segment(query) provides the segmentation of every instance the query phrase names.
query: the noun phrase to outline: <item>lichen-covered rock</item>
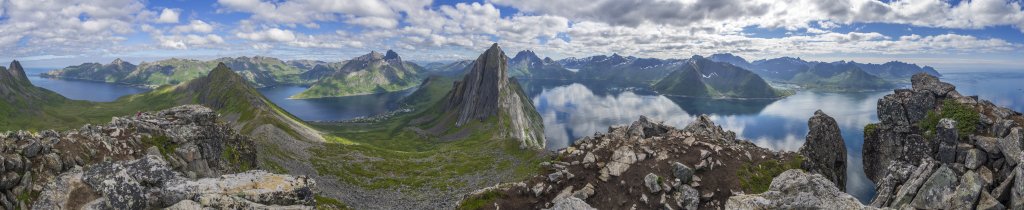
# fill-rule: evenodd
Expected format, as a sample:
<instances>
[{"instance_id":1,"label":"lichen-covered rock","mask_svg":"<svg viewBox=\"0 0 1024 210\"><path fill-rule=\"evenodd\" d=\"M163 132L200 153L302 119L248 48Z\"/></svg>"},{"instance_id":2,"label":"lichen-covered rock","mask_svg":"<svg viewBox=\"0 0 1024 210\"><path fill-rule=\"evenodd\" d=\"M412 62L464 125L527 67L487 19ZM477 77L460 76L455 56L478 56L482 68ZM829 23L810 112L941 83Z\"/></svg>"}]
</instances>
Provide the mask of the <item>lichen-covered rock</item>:
<instances>
[{"instance_id":1,"label":"lichen-covered rock","mask_svg":"<svg viewBox=\"0 0 1024 210\"><path fill-rule=\"evenodd\" d=\"M644 184L650 192L651 193L656 193L661 191L660 181L660 177L652 173L648 173L644 178Z\"/></svg>"},{"instance_id":2,"label":"lichen-covered rock","mask_svg":"<svg viewBox=\"0 0 1024 210\"><path fill-rule=\"evenodd\" d=\"M672 162L673 175L682 183L689 183L691 180L694 173L693 169L692 169L684 164L677 162Z\"/></svg>"},{"instance_id":3,"label":"lichen-covered rock","mask_svg":"<svg viewBox=\"0 0 1024 210\"><path fill-rule=\"evenodd\" d=\"M167 168L205 178L254 168L256 164L255 145L248 137L240 135L228 125L218 120L218 114L209 108L197 105L184 105L153 112L145 112L123 117L113 117L110 123L103 125L85 125L80 128L60 132L49 130L38 132L18 131L0 132L0 148L7 148L0 150L0 194L18 195L39 193L44 185L63 182L57 180L60 175L75 168L86 167L98 163L140 159L151 153L168 160ZM127 209L135 209L132 196L139 194L137 189L126 176L109 178L116 181L117 188L106 188L101 190L124 196L107 199L103 203L128 202L122 206ZM19 205L14 196L0 196L0 205L9 210ZM140 185L147 185L151 177L135 177L142 179ZM111 187L111 184L93 183L97 187ZM134 177L148 174L129 174ZM31 200L24 205L34 206ZM62 205L54 204L47 207L56 207ZM146 150L153 147L152 153Z\"/></svg>"},{"instance_id":4,"label":"lichen-covered rock","mask_svg":"<svg viewBox=\"0 0 1024 210\"><path fill-rule=\"evenodd\" d=\"M582 200L578 198L572 197L565 197L567 198L560 199L555 201L553 207L545 210L595 210L597 209L592 207Z\"/></svg>"},{"instance_id":5,"label":"lichen-covered rock","mask_svg":"<svg viewBox=\"0 0 1024 210\"><path fill-rule=\"evenodd\" d=\"M938 153L936 154L936 158L939 162L951 164L956 162L957 149L956 148L958 135L956 127L957 122L948 118L944 118L939 121L936 130L936 139L938 142Z\"/></svg>"},{"instance_id":6,"label":"lichen-covered rock","mask_svg":"<svg viewBox=\"0 0 1024 210\"><path fill-rule=\"evenodd\" d=\"M844 190L846 182L846 165L847 159L845 144L838 125L834 119L818 109L808 121L809 130L804 145L799 149L800 153L805 159L803 164L803 168L813 173L822 174L836 185L840 190Z\"/></svg>"},{"instance_id":7,"label":"lichen-covered rock","mask_svg":"<svg viewBox=\"0 0 1024 210\"><path fill-rule=\"evenodd\" d=\"M191 180L170 168L160 157L150 155L137 160L102 163L88 167L84 171L80 169L72 170L60 176L57 181L46 186L42 192L36 207L42 209L67 209L72 205L87 203L94 207L102 209L120 209L189 208L197 206L206 208L227 209L251 209L275 206L293 209L311 209L315 204L313 193L315 182L307 178L273 174L262 171L250 171L242 173L223 175L217 178L204 178L197 180Z\"/></svg>"},{"instance_id":8,"label":"lichen-covered rock","mask_svg":"<svg viewBox=\"0 0 1024 210\"><path fill-rule=\"evenodd\" d=\"M911 203L911 206L920 209L948 209L949 205L948 200L955 190L958 183L958 179L957 176L953 170L941 165L922 185Z\"/></svg>"},{"instance_id":9,"label":"lichen-covered rock","mask_svg":"<svg viewBox=\"0 0 1024 210\"><path fill-rule=\"evenodd\" d=\"M975 207L983 188L984 183L981 178L976 172L969 171L960 177L960 182L954 193L950 198L950 204L947 206L952 209L971 209Z\"/></svg>"},{"instance_id":10,"label":"lichen-covered rock","mask_svg":"<svg viewBox=\"0 0 1024 210\"><path fill-rule=\"evenodd\" d=\"M725 209L875 209L872 207L863 205L852 196L841 191L829 180L820 174L812 174L797 169L784 172L773 179L768 191L760 194L746 195L738 195L729 198L725 205Z\"/></svg>"}]
</instances>

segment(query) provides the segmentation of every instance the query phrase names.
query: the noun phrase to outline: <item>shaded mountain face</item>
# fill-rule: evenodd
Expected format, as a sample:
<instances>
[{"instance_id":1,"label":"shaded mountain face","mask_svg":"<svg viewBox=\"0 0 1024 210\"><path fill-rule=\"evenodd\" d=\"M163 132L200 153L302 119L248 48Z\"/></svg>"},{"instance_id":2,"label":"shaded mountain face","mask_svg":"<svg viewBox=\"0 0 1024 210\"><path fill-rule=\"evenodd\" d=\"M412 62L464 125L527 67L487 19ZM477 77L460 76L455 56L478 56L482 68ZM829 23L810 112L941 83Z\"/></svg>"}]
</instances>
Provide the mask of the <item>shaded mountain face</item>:
<instances>
[{"instance_id":1,"label":"shaded mountain face","mask_svg":"<svg viewBox=\"0 0 1024 210\"><path fill-rule=\"evenodd\" d=\"M510 76L517 78L550 79L571 79L575 77L575 73L566 69L556 62L549 58L545 59L542 59L533 52L528 50L518 52L514 58L509 61Z\"/></svg>"},{"instance_id":2,"label":"shaded mountain face","mask_svg":"<svg viewBox=\"0 0 1024 210\"><path fill-rule=\"evenodd\" d=\"M855 91L872 90L889 89L895 87L895 85L879 77L870 74L864 71L855 64L849 63L835 62L837 63L814 63L810 68L799 73L788 81L802 86L808 88L831 91Z\"/></svg>"},{"instance_id":3,"label":"shaded mountain face","mask_svg":"<svg viewBox=\"0 0 1024 210\"><path fill-rule=\"evenodd\" d=\"M75 66L71 66L58 70L48 72L42 75L45 77L64 78L85 80L105 82L119 82L129 74L136 70L137 66L128 62L126 62L118 58L108 64L90 63L86 63Z\"/></svg>"},{"instance_id":4,"label":"shaded mountain face","mask_svg":"<svg viewBox=\"0 0 1024 210\"><path fill-rule=\"evenodd\" d=\"M649 84L655 82L671 73L684 63L682 60L672 59L667 60L652 58L648 58L624 57L617 54L609 56L602 55L583 58L567 58L558 61L562 66L576 72L576 78L583 80L607 80L627 83L640 84Z\"/></svg>"},{"instance_id":5,"label":"shaded mountain face","mask_svg":"<svg viewBox=\"0 0 1024 210\"><path fill-rule=\"evenodd\" d=\"M413 63L403 61L399 55L390 49L385 55L375 51L365 55L357 57L344 63L340 68L316 81L309 89L291 97L296 99L332 97L369 94L402 90L414 87L419 83L423 68Z\"/></svg>"},{"instance_id":6,"label":"shaded mountain face","mask_svg":"<svg viewBox=\"0 0 1024 210\"><path fill-rule=\"evenodd\" d=\"M454 127L460 127L470 124L474 121L487 122L489 118L497 117L497 124L492 125L498 127L502 136L519 140L522 148L544 148L543 122L532 103L515 80L509 80L508 69L508 59L498 45L494 44L474 61L469 70L461 81L457 81L442 103L446 113L453 114L455 118Z\"/></svg>"},{"instance_id":7,"label":"shaded mountain face","mask_svg":"<svg viewBox=\"0 0 1024 210\"><path fill-rule=\"evenodd\" d=\"M908 80L913 75L917 73L926 73L935 76L942 76L935 69L929 66L921 67L915 64L911 64L897 61L892 61L882 64L867 64L855 63L859 67L871 74L886 78L902 80Z\"/></svg>"},{"instance_id":8,"label":"shaded mountain face","mask_svg":"<svg viewBox=\"0 0 1024 210\"><path fill-rule=\"evenodd\" d=\"M656 83L653 88L662 94L697 97L726 98L777 98L782 95L773 88L759 76L747 70L725 63L715 62L695 55L685 66Z\"/></svg>"},{"instance_id":9,"label":"shaded mountain face","mask_svg":"<svg viewBox=\"0 0 1024 210\"><path fill-rule=\"evenodd\" d=\"M0 114L6 113L10 115L4 117L14 117L14 115L37 114L41 111L39 107L48 103L57 103L69 100L54 92L34 86L28 78L19 61L15 60L10 63L9 68L0 67L0 101Z\"/></svg>"},{"instance_id":10,"label":"shaded mountain face","mask_svg":"<svg viewBox=\"0 0 1024 210\"><path fill-rule=\"evenodd\" d=\"M722 54L714 54L708 57L708 59L717 62L721 62L733 64L733 65L745 68L750 69L750 63L745 59L741 57L729 53L726 53Z\"/></svg>"}]
</instances>

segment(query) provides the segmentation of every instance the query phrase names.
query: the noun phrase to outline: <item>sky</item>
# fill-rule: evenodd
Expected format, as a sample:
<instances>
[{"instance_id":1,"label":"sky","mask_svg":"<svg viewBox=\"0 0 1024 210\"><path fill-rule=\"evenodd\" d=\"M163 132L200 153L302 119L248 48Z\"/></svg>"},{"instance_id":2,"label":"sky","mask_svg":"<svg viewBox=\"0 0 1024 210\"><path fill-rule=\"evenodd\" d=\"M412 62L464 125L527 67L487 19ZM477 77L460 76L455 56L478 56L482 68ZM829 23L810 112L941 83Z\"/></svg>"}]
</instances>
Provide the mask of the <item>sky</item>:
<instances>
[{"instance_id":1,"label":"sky","mask_svg":"<svg viewBox=\"0 0 1024 210\"><path fill-rule=\"evenodd\" d=\"M1024 12L1021 0L978 0L970 1L912 0L900 1L858 0L484 0L478 1L424 0L50 0L0 0L0 59L17 59L27 66L55 68L87 62L109 63L117 57L135 63L173 58L210 59L231 56L269 56L285 59L345 60L372 51L396 50L405 60L426 62L472 59L496 41L509 54L522 50L533 50L541 56L557 59L617 53L639 57L678 58L719 53L732 53L751 60L788 56L819 61L848 60L877 63L898 60L933 66L942 71L985 69L1024 69Z\"/></svg>"}]
</instances>

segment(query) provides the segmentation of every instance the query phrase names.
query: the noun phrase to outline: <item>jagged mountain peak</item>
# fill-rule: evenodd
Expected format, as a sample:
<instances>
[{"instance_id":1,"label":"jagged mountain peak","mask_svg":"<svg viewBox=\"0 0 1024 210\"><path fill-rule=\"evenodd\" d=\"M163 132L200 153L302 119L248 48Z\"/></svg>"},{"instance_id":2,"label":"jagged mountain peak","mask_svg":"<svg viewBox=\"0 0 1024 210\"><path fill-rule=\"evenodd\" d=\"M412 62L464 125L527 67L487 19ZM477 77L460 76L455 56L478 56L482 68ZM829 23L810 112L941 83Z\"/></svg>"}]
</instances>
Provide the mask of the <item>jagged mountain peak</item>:
<instances>
[{"instance_id":1,"label":"jagged mountain peak","mask_svg":"<svg viewBox=\"0 0 1024 210\"><path fill-rule=\"evenodd\" d=\"M385 58L384 54L382 54L376 51L371 51L370 53L354 58L353 60L362 61L366 61L381 60Z\"/></svg>"},{"instance_id":2,"label":"jagged mountain peak","mask_svg":"<svg viewBox=\"0 0 1024 210\"><path fill-rule=\"evenodd\" d=\"M545 144L543 133L543 125L538 114L529 99L515 80L510 80L508 73L508 58L499 46L495 43L475 60L462 80L455 83L453 88L448 94L447 99L443 101L446 112L454 114L456 128L469 124L473 121L483 122L492 117L498 117L500 135L518 140L524 148L542 148Z\"/></svg>"},{"instance_id":3,"label":"jagged mountain peak","mask_svg":"<svg viewBox=\"0 0 1024 210\"><path fill-rule=\"evenodd\" d=\"M8 70L9 73L16 81L21 82L30 83L25 72L23 67L22 66L19 61L15 60L13 60L10 64L7 70Z\"/></svg>"},{"instance_id":4,"label":"jagged mountain peak","mask_svg":"<svg viewBox=\"0 0 1024 210\"><path fill-rule=\"evenodd\" d=\"M392 50L388 49L390 50L387 50L385 55L383 58L383 59L388 60L401 60L401 58L397 53Z\"/></svg>"}]
</instances>

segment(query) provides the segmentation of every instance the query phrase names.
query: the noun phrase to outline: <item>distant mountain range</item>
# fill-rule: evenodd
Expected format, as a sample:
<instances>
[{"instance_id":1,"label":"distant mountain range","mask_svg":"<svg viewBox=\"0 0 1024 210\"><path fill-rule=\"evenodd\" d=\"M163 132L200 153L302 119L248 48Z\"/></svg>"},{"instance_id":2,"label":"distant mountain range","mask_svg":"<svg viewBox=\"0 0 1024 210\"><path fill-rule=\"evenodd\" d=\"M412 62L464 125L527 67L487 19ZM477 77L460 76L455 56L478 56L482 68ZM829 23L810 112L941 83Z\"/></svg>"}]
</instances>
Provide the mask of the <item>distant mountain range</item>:
<instances>
[{"instance_id":1,"label":"distant mountain range","mask_svg":"<svg viewBox=\"0 0 1024 210\"><path fill-rule=\"evenodd\" d=\"M673 72L653 85L654 89L660 93L670 95L709 98L778 98L786 95L782 92L773 88L759 76L747 70L727 63L717 62L698 56L694 56L685 63L681 69Z\"/></svg>"},{"instance_id":2,"label":"distant mountain range","mask_svg":"<svg viewBox=\"0 0 1024 210\"><path fill-rule=\"evenodd\" d=\"M256 87L264 87L282 84L310 84L318 78L301 76L311 70L310 66L328 65L324 62L303 60L286 62L276 58L260 56L254 57L228 57L205 61L190 59L182 59L174 58L152 62L144 62L138 65L117 59L108 64L92 63L86 63L44 73L42 77L69 79L74 79L144 86L152 88L164 85L178 84L207 75L210 71L220 63L223 63L240 75Z\"/></svg>"},{"instance_id":3,"label":"distant mountain range","mask_svg":"<svg viewBox=\"0 0 1024 210\"><path fill-rule=\"evenodd\" d=\"M326 73L308 89L292 97L296 99L330 97L367 94L402 90L414 87L419 84L422 78L421 74L425 70L415 63L403 61L396 52L389 50L384 55L375 51L348 61L330 73L325 70L318 70L317 74Z\"/></svg>"},{"instance_id":4,"label":"distant mountain range","mask_svg":"<svg viewBox=\"0 0 1024 210\"><path fill-rule=\"evenodd\" d=\"M827 62L806 61L799 58L785 57L758 60L750 62L743 58L735 55L726 53L727 54L714 54L707 58L718 62L724 62L748 69L770 80L788 81L798 74L818 64L822 64ZM914 74L922 72L937 76L942 76L935 69L929 66L922 67L915 64L911 64L898 61L892 61L882 64L860 63L849 61L828 62L827 64L838 65L850 64L869 74L879 77L886 80L897 81L909 81L909 78Z\"/></svg>"}]
</instances>

